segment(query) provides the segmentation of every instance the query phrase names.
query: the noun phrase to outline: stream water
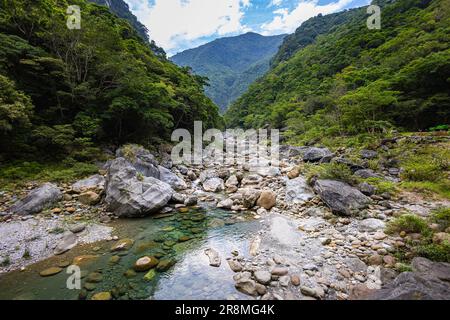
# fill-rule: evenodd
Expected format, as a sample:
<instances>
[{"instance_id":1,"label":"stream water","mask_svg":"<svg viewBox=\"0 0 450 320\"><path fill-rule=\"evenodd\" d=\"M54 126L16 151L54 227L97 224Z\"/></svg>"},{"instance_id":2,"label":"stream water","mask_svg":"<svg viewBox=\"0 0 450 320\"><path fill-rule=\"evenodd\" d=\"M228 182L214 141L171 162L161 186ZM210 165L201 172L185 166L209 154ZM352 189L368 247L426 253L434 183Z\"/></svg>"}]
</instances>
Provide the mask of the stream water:
<instances>
[{"instance_id":1,"label":"stream water","mask_svg":"<svg viewBox=\"0 0 450 320\"><path fill-rule=\"evenodd\" d=\"M115 222L114 226L121 239L130 238L134 240L134 244L129 250L121 252L111 252L112 243L106 241L78 247L61 256L56 256L27 267L25 271L16 271L0 276L0 299L90 299L95 293L108 291L117 299L233 299L248 298L234 288L233 274L224 258L231 256L231 251L236 250L244 257L248 257L250 240L260 228L260 222L245 214L234 214L228 211L203 207L189 210L188 212L178 212L170 216L155 218L150 217L136 220L122 220ZM73 258L82 255L95 256L80 265L82 276L82 290L68 289L66 283L69 276L66 271ZM147 273L133 272L133 266L136 260L144 256L151 256L165 262L169 268L165 270L153 271L145 277ZM217 268L209 266L209 261L203 250L207 248L214 248L222 257L222 265ZM64 267L63 271L53 276L43 277L38 273L47 268L57 266Z\"/></svg>"}]
</instances>

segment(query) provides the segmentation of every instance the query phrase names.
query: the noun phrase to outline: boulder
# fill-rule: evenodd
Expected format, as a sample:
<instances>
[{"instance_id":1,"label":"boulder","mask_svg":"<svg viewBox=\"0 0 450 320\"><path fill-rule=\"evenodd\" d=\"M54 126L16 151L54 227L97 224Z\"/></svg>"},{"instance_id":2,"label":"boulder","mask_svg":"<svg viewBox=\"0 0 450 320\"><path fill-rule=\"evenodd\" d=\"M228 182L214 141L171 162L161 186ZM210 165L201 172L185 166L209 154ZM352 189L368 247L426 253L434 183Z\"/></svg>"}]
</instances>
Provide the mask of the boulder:
<instances>
[{"instance_id":1,"label":"boulder","mask_svg":"<svg viewBox=\"0 0 450 320\"><path fill-rule=\"evenodd\" d=\"M374 177L378 177L380 176L373 171L374 170L368 169L362 169L354 172L354 175L365 179Z\"/></svg>"},{"instance_id":2,"label":"boulder","mask_svg":"<svg viewBox=\"0 0 450 320\"><path fill-rule=\"evenodd\" d=\"M139 175L137 170L127 161L123 158L118 158L112 161L108 171L106 187L106 196L105 201L107 205L107 209L114 212L121 217L139 217L156 212L163 208L168 203L172 196L173 192L172 188L167 184L155 178Z\"/></svg>"},{"instance_id":3,"label":"boulder","mask_svg":"<svg viewBox=\"0 0 450 320\"><path fill-rule=\"evenodd\" d=\"M187 189L187 185L185 181L174 173L165 167L160 166L158 167L159 173L159 179L164 182L171 186L173 189L178 191Z\"/></svg>"},{"instance_id":4,"label":"boulder","mask_svg":"<svg viewBox=\"0 0 450 320\"><path fill-rule=\"evenodd\" d=\"M92 176L85 179L80 180L72 184L72 190L79 193L87 191L100 191L104 189L105 183L105 178L101 175L97 174Z\"/></svg>"},{"instance_id":5,"label":"boulder","mask_svg":"<svg viewBox=\"0 0 450 320\"><path fill-rule=\"evenodd\" d=\"M266 166L255 166L250 168L250 171L259 175L263 177L272 177L279 176L280 174L280 170L279 168L275 166L268 165Z\"/></svg>"},{"instance_id":6,"label":"boulder","mask_svg":"<svg viewBox=\"0 0 450 320\"><path fill-rule=\"evenodd\" d=\"M371 150L361 150L360 153L361 158L366 159L373 159L377 157L378 155L379 154L375 151Z\"/></svg>"},{"instance_id":7,"label":"boulder","mask_svg":"<svg viewBox=\"0 0 450 320\"><path fill-rule=\"evenodd\" d=\"M18 201L11 207L10 211L13 213L23 215L29 215L38 213L47 208L51 206L62 199L62 194L58 187L54 184L50 183L46 183L40 187L29 192L27 196L22 199Z\"/></svg>"},{"instance_id":8,"label":"boulder","mask_svg":"<svg viewBox=\"0 0 450 320\"><path fill-rule=\"evenodd\" d=\"M262 191L258 200L257 201L257 206L265 208L266 210L270 210L272 208L276 205L276 195L273 191L267 190L263 190L265 191Z\"/></svg>"},{"instance_id":9,"label":"boulder","mask_svg":"<svg viewBox=\"0 0 450 320\"><path fill-rule=\"evenodd\" d=\"M211 248L209 248L205 250L205 254L208 256L210 263L209 261L210 266L217 267L219 267L221 264L221 259L218 253L218 252Z\"/></svg>"},{"instance_id":10,"label":"boulder","mask_svg":"<svg viewBox=\"0 0 450 320\"><path fill-rule=\"evenodd\" d=\"M77 245L78 239L78 238L74 233L70 232L65 232L67 233L64 233L62 238L58 243L55 249L54 248L54 253L55 255L59 255L64 253L68 251Z\"/></svg>"},{"instance_id":11,"label":"boulder","mask_svg":"<svg viewBox=\"0 0 450 320\"><path fill-rule=\"evenodd\" d=\"M364 232L368 231L369 232L374 232L379 230L383 230L385 227L385 222L384 222L381 220L373 218L368 218L370 219L366 219L360 222L359 227L359 231Z\"/></svg>"},{"instance_id":12,"label":"boulder","mask_svg":"<svg viewBox=\"0 0 450 320\"><path fill-rule=\"evenodd\" d=\"M332 152L327 148L308 147L303 155L303 161L308 162L318 162L323 158L332 156Z\"/></svg>"},{"instance_id":13,"label":"boulder","mask_svg":"<svg viewBox=\"0 0 450 320\"><path fill-rule=\"evenodd\" d=\"M376 300L450 300L450 263L437 262L433 262L425 258L418 257L413 259L412 264L413 272L405 272L396 277L392 282L368 295L363 299Z\"/></svg>"},{"instance_id":14,"label":"boulder","mask_svg":"<svg viewBox=\"0 0 450 320\"><path fill-rule=\"evenodd\" d=\"M116 155L119 158L123 158L127 160L139 173L146 177L151 177L159 179L160 173L158 167L158 163L154 155L144 148L138 145L130 144L131 145L126 145L117 150Z\"/></svg>"},{"instance_id":15,"label":"boulder","mask_svg":"<svg viewBox=\"0 0 450 320\"><path fill-rule=\"evenodd\" d=\"M224 189L224 181L220 178L216 177L214 178L210 178L206 179L203 183L203 189L207 192L216 192L223 191Z\"/></svg>"},{"instance_id":16,"label":"boulder","mask_svg":"<svg viewBox=\"0 0 450 320\"><path fill-rule=\"evenodd\" d=\"M243 189L242 193L242 197L243 205L245 208L250 209L254 207L256 203L256 202L259 198L261 193L261 191L254 189L249 189L251 188L247 189Z\"/></svg>"},{"instance_id":17,"label":"boulder","mask_svg":"<svg viewBox=\"0 0 450 320\"><path fill-rule=\"evenodd\" d=\"M368 197L364 195L358 190L343 182L330 180L317 180L314 186L314 190L334 213L346 215L356 215L361 210L367 208L371 201Z\"/></svg>"},{"instance_id":18,"label":"boulder","mask_svg":"<svg viewBox=\"0 0 450 320\"><path fill-rule=\"evenodd\" d=\"M225 186L229 188L229 187L233 187L238 185L239 183L238 179L237 179L236 175L232 175L232 177L231 175L225 183Z\"/></svg>"},{"instance_id":19,"label":"boulder","mask_svg":"<svg viewBox=\"0 0 450 320\"><path fill-rule=\"evenodd\" d=\"M299 177L286 181L286 189L285 202L290 203L302 203L311 200L314 196L312 189L308 185L306 179L303 177Z\"/></svg>"},{"instance_id":20,"label":"boulder","mask_svg":"<svg viewBox=\"0 0 450 320\"><path fill-rule=\"evenodd\" d=\"M189 206L193 206L197 204L198 202L198 198L195 196L190 196L186 198L184 202L184 205Z\"/></svg>"},{"instance_id":21,"label":"boulder","mask_svg":"<svg viewBox=\"0 0 450 320\"><path fill-rule=\"evenodd\" d=\"M99 203L101 199L99 195L93 191L82 192L78 197L78 201L86 205L95 205Z\"/></svg>"},{"instance_id":22,"label":"boulder","mask_svg":"<svg viewBox=\"0 0 450 320\"><path fill-rule=\"evenodd\" d=\"M254 274L255 280L260 283L266 285L270 283L271 279L271 274L269 271L259 270L260 271L255 271Z\"/></svg>"},{"instance_id":23,"label":"boulder","mask_svg":"<svg viewBox=\"0 0 450 320\"><path fill-rule=\"evenodd\" d=\"M220 201L217 205L218 208L231 209L231 207L232 207L234 203L233 204L233 200L229 199L225 199L225 200Z\"/></svg>"},{"instance_id":24,"label":"boulder","mask_svg":"<svg viewBox=\"0 0 450 320\"><path fill-rule=\"evenodd\" d=\"M371 195L375 194L376 190L376 188L370 184L366 182L365 182L358 184L358 188L364 195L368 196L372 196Z\"/></svg>"},{"instance_id":25,"label":"boulder","mask_svg":"<svg viewBox=\"0 0 450 320\"><path fill-rule=\"evenodd\" d=\"M207 169L207 170L202 171L199 176L200 182L202 183L209 179L214 178L218 178L218 172L217 174L216 170L211 169Z\"/></svg>"},{"instance_id":26,"label":"boulder","mask_svg":"<svg viewBox=\"0 0 450 320\"><path fill-rule=\"evenodd\" d=\"M243 178L241 182L242 186L249 185L256 185L260 183L263 180L262 176L261 176L257 174L251 174Z\"/></svg>"}]
</instances>

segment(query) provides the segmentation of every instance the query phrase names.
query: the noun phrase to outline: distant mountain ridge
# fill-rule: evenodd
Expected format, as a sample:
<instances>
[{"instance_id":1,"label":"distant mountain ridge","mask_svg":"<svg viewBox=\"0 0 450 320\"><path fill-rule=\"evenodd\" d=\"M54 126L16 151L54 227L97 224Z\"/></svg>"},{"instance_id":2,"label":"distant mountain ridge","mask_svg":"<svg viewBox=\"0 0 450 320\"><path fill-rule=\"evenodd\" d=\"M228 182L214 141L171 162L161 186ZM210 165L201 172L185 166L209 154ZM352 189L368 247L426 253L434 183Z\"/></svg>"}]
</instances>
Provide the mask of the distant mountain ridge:
<instances>
[{"instance_id":1,"label":"distant mountain ridge","mask_svg":"<svg viewBox=\"0 0 450 320\"><path fill-rule=\"evenodd\" d=\"M270 61L277 51L283 40L286 35L268 36L264 36L251 32L242 35L217 39L211 42L196 48L187 50L177 54L170 59L180 66L188 66L198 75L209 77L209 86L205 88L206 93L220 108L222 112L243 93L245 92L250 84L263 75L269 70Z\"/></svg>"}]
</instances>

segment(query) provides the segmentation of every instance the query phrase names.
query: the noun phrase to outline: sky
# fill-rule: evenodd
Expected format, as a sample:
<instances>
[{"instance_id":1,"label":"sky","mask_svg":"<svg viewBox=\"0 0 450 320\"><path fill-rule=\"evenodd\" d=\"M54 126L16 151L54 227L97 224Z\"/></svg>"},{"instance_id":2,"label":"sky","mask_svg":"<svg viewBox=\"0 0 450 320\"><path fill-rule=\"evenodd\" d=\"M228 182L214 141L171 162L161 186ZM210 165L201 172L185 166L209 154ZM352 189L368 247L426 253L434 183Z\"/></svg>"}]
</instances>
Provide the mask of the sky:
<instances>
[{"instance_id":1,"label":"sky","mask_svg":"<svg viewBox=\"0 0 450 320\"><path fill-rule=\"evenodd\" d=\"M197 47L218 38L237 35L249 32L254 32L266 35L291 34L305 21L319 14L327 14L351 8L367 5L371 0L125 0L129 5L131 10L137 17L149 30L149 36L171 56L186 49Z\"/></svg>"}]
</instances>

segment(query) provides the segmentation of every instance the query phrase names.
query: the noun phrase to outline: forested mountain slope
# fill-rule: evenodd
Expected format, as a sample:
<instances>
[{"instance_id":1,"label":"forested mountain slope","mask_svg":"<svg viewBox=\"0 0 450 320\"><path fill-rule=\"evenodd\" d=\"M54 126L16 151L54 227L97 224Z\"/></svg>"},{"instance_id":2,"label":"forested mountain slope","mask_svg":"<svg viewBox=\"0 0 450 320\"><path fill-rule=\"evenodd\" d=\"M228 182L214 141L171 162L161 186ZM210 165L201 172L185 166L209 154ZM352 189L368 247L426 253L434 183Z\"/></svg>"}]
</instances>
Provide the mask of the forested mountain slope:
<instances>
[{"instance_id":1,"label":"forested mountain slope","mask_svg":"<svg viewBox=\"0 0 450 320\"><path fill-rule=\"evenodd\" d=\"M254 84L227 112L226 121L229 126L260 127L268 123L273 127L288 127L287 135L297 141L315 139L327 136L380 132L396 127L412 130L423 130L435 125L448 123L450 112L450 0L398 0L377 2L382 6L382 25L380 30L368 30L366 23L368 16L365 7L352 11L350 20L316 39L313 44L302 48L286 61L278 63L268 74ZM284 57L283 48L277 56ZM294 52L295 48L288 51Z\"/></svg>"},{"instance_id":2,"label":"forested mountain slope","mask_svg":"<svg viewBox=\"0 0 450 320\"><path fill-rule=\"evenodd\" d=\"M153 142L169 138L172 130L179 127L191 128L194 120L202 120L206 126L219 126L221 121L216 106L203 93L203 83L201 78L190 75L187 71L166 60L156 56L128 22L115 16L105 7L89 3L85 0L2 0L0 20L0 154L5 158L15 158L27 155L27 159L64 158L69 155L76 160L83 161L90 158L95 149L103 144L119 144L134 142L148 145ZM66 25L66 13L67 5L80 5L82 13L82 28L78 30L69 30Z\"/></svg>"},{"instance_id":3,"label":"forested mountain slope","mask_svg":"<svg viewBox=\"0 0 450 320\"><path fill-rule=\"evenodd\" d=\"M165 56L165 52L162 48L158 47L154 41L150 39L148 34L149 30L141 23L131 11L127 3L123 0L87 0L100 5L107 6L111 11L119 17L128 21L133 27L137 32L141 38L145 41L149 43L154 53L158 55Z\"/></svg>"},{"instance_id":4,"label":"forested mountain slope","mask_svg":"<svg viewBox=\"0 0 450 320\"><path fill-rule=\"evenodd\" d=\"M209 85L205 89L207 95L224 111L228 106L232 102L245 92L250 84L265 73L269 68L270 60L277 51L285 35L267 37L254 33L246 33L246 34L234 37L229 37L218 39L197 48L187 50L176 55L170 59L181 66L189 66L197 75L206 76L209 80Z\"/></svg>"}]
</instances>

